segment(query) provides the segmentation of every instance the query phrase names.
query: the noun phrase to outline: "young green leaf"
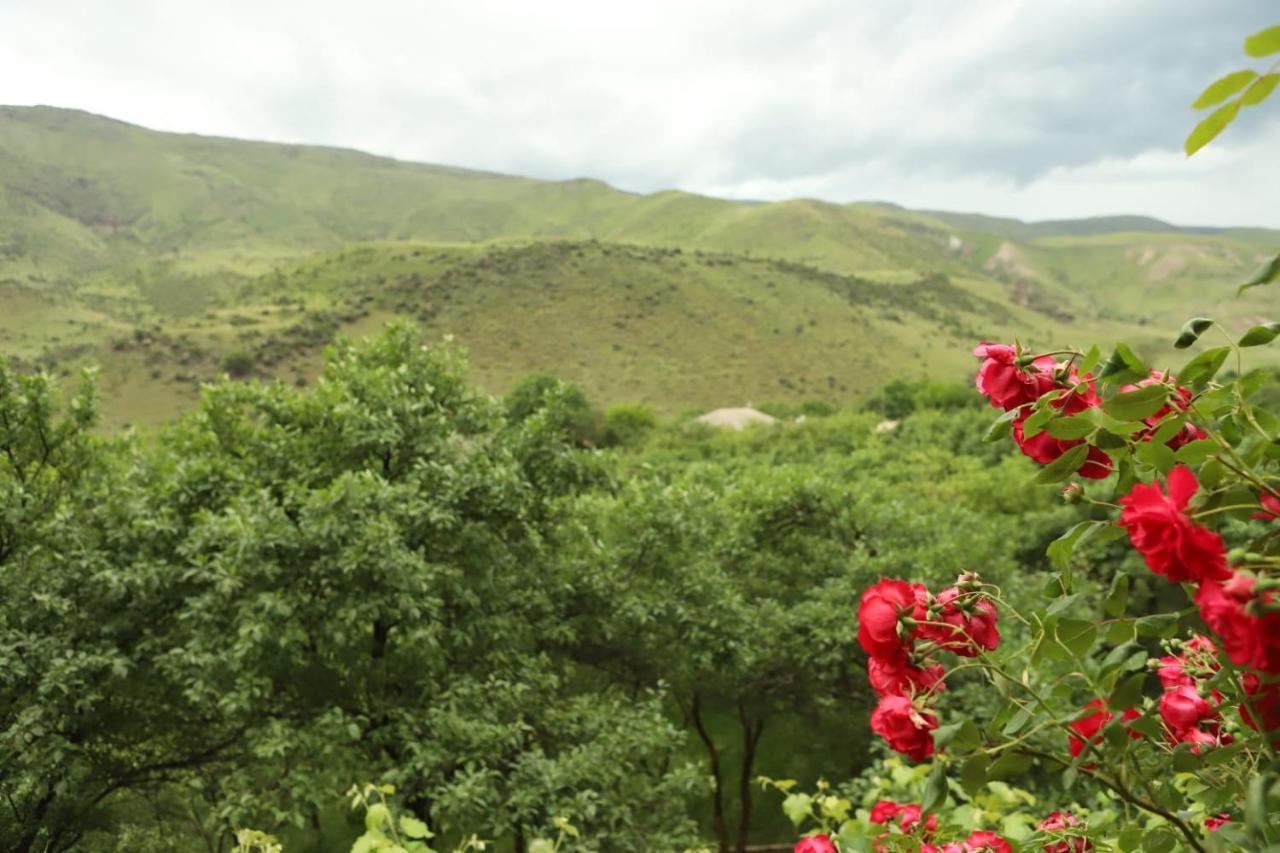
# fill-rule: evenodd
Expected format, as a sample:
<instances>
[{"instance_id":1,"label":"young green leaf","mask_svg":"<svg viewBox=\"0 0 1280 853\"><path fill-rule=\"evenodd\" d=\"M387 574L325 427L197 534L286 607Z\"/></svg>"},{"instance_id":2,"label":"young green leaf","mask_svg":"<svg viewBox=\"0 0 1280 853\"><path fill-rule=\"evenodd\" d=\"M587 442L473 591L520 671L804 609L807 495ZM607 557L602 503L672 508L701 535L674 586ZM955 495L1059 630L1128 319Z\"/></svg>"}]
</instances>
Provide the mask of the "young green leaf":
<instances>
[{"instance_id":1,"label":"young green leaf","mask_svg":"<svg viewBox=\"0 0 1280 853\"><path fill-rule=\"evenodd\" d=\"M1247 281L1238 287L1237 293L1240 294L1253 287L1269 284L1280 277L1280 254L1277 255L1262 265L1256 273Z\"/></svg>"},{"instance_id":2,"label":"young green leaf","mask_svg":"<svg viewBox=\"0 0 1280 853\"><path fill-rule=\"evenodd\" d=\"M1182 369L1177 375L1179 380L1184 384L1190 386L1209 382L1221 368L1231 351L1230 347L1222 346L1206 350L1193 357Z\"/></svg>"},{"instance_id":3,"label":"young green leaf","mask_svg":"<svg viewBox=\"0 0 1280 853\"><path fill-rule=\"evenodd\" d=\"M1184 349L1195 343L1202 334L1215 323L1212 319L1201 317L1195 317L1187 321L1181 329L1174 344L1175 348Z\"/></svg>"},{"instance_id":4,"label":"young green leaf","mask_svg":"<svg viewBox=\"0 0 1280 853\"><path fill-rule=\"evenodd\" d=\"M1250 347L1268 344L1280 334L1280 323L1272 323L1252 327L1240 338L1238 345L1242 347Z\"/></svg>"},{"instance_id":5,"label":"young green leaf","mask_svg":"<svg viewBox=\"0 0 1280 853\"><path fill-rule=\"evenodd\" d=\"M1195 127L1188 136L1184 143L1184 149L1187 156L1191 156L1210 142L1226 128L1236 117L1240 108L1240 102L1236 100L1228 103L1212 113Z\"/></svg>"},{"instance_id":6,"label":"young green leaf","mask_svg":"<svg viewBox=\"0 0 1280 853\"><path fill-rule=\"evenodd\" d=\"M1256 72L1251 70L1242 70L1227 74L1210 84L1200 95L1192 105L1192 109L1204 109L1219 104L1249 86L1258 76Z\"/></svg>"},{"instance_id":7,"label":"young green leaf","mask_svg":"<svg viewBox=\"0 0 1280 853\"><path fill-rule=\"evenodd\" d=\"M1280 74L1272 72L1263 76L1253 83L1242 95L1241 101L1244 106L1252 106L1260 103L1270 96L1280 82Z\"/></svg>"},{"instance_id":8,"label":"young green leaf","mask_svg":"<svg viewBox=\"0 0 1280 853\"><path fill-rule=\"evenodd\" d=\"M1251 57L1263 57L1280 51L1280 25L1276 25L1256 33L1246 38L1244 45L1245 52Z\"/></svg>"}]
</instances>

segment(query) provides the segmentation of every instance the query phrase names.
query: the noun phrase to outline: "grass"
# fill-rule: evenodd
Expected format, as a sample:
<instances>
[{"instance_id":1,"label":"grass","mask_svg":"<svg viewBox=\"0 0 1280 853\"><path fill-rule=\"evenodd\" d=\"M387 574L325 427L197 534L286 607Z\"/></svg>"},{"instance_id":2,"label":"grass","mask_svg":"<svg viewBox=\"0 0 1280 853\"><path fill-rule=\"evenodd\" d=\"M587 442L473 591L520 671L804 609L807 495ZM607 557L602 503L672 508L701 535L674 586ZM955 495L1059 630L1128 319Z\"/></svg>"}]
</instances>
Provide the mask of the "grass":
<instances>
[{"instance_id":1,"label":"grass","mask_svg":"<svg viewBox=\"0 0 1280 853\"><path fill-rule=\"evenodd\" d=\"M66 372L89 363L101 364L109 428L161 421L192 405L199 383L220 374L232 352L249 355L248 375L299 383L313 380L322 348L335 334L364 335L394 317L414 317L431 339L450 334L470 350L474 380L499 393L527 372L548 371L582 384L596 402L643 401L664 412L766 401L853 400L895 377L960 377L971 369L968 352L976 338L1020 339L1047 346L1128 340L1160 366L1182 364L1169 346L1173 331L1190 315L1212 315L1235 332L1280 314L1280 298L1268 290L1236 301L1234 288L1280 240L1280 233L1263 229L1182 229L1136 216L1037 224L963 214L914 212L882 204L839 205L803 199L771 204L731 202L672 191L638 197L590 180L551 182L389 160L355 152L160 133L75 111L0 106L0 349L28 363Z\"/></svg>"}]
</instances>

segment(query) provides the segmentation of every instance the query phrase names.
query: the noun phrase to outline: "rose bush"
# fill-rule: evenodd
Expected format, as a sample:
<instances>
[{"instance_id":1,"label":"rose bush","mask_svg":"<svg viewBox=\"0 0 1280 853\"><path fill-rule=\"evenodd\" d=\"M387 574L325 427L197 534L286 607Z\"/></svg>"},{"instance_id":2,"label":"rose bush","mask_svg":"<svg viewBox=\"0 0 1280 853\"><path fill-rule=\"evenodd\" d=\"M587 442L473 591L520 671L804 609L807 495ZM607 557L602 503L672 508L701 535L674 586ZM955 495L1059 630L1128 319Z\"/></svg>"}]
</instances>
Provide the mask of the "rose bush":
<instances>
[{"instance_id":1,"label":"rose bush","mask_svg":"<svg viewBox=\"0 0 1280 853\"><path fill-rule=\"evenodd\" d=\"M919 804L880 799L863 814L808 810L823 824L822 842L837 850L1011 851L1011 841L992 828L949 818L993 782L1032 771L1055 774L1063 803L1018 832L1024 850L1081 851L1107 846L1124 850L1259 849L1280 841L1280 603L1280 535L1274 523L1280 502L1280 418L1254 401L1270 374L1257 370L1219 377L1227 358L1280 335L1278 323L1196 355L1177 373L1151 370L1123 343L1104 361L1098 348L1037 353L1015 344L979 344L976 387L1001 413L988 438L1011 436L1023 453L1043 466L1036 479L1067 483L1063 495L1092 515L1051 544L1048 555L1056 571L1043 608L1021 613L998 588L970 570L936 593L909 578L885 578L864 591L857 609L857 638L867 657L868 682L879 698L868 725L888 746L913 762L931 761L927 791ZM1089 540L1126 539L1156 584L1181 586L1181 596L1155 595L1169 605L1156 612L1129 613L1130 576L1122 570L1095 580L1075 575L1074 549ZM948 717L947 682L983 679L1003 701L992 718ZM1085 787L1106 810L1101 828L1067 807ZM1192 346L1214 323L1195 319L1184 330L1178 345Z\"/></svg>"}]
</instances>

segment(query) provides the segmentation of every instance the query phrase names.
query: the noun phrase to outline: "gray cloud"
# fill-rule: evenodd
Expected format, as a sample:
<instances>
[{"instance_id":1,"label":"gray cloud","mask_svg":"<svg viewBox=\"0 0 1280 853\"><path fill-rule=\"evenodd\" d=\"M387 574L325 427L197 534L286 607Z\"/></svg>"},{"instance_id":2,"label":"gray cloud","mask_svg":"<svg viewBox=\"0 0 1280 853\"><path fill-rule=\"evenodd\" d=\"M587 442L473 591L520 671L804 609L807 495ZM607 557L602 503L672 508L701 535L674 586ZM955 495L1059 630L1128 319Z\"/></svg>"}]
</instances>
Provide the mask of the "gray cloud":
<instances>
[{"instance_id":1,"label":"gray cloud","mask_svg":"<svg viewBox=\"0 0 1280 853\"><path fill-rule=\"evenodd\" d=\"M841 201L877 197L914 204L1029 216L1135 211L1184 220L1280 222L1280 209L1248 194L1223 210L1207 204L1224 187L1276 187L1274 148L1280 129L1263 115L1245 115L1223 140L1180 172L1170 167L1194 116L1186 105L1214 76L1243 64L1241 38L1280 17L1270 0L1131 0L990 0L851 3L846 0L767 2L656 0L646 3L403 0L195 3L128 0L106 4L82 0L0 4L0 102L74 106L163 129L358 147L395 156L557 179L591 175L639 192L674 187L741 197L807 194Z\"/></svg>"}]
</instances>

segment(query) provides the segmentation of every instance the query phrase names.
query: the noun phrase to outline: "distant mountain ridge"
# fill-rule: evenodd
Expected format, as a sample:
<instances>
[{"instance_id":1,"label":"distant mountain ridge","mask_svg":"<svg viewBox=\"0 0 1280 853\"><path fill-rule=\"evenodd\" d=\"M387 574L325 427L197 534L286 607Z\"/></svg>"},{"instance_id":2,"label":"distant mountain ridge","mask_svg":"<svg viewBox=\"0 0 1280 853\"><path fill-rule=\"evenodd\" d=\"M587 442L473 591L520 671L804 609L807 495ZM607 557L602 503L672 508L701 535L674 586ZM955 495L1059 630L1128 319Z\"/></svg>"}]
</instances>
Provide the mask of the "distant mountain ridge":
<instances>
[{"instance_id":1,"label":"distant mountain ridge","mask_svg":"<svg viewBox=\"0 0 1280 853\"><path fill-rule=\"evenodd\" d=\"M1280 313L1280 301L1269 291L1239 302L1232 288L1280 246L1280 230L1181 227L1137 215L1033 223L961 212L915 211L884 203L839 204L813 199L761 202L731 201L672 190L637 196L588 177L557 182L399 160L343 149L159 132L79 111L45 107L0 108L0 351L59 370L99 362L117 422L159 420L189 406L194 385L220 372L226 354L242 350L257 358L254 374L306 380L318 362L318 348L336 332L360 334L395 316L418 316L431 334L457 332L486 387L499 392L522 371L547 370L584 382L603 400L645 399L664 409L742 403L749 397L854 399L894 375L958 374L968 369L967 338L999 335L1086 343L1121 335L1166 358L1169 328L1198 313L1240 326ZM511 331L542 314L549 333L578 342L573 352ZM663 327L702 342L680 340L662 352ZM818 366L828 362L865 365L870 375ZM683 372L715 379L684 381Z\"/></svg>"}]
</instances>

